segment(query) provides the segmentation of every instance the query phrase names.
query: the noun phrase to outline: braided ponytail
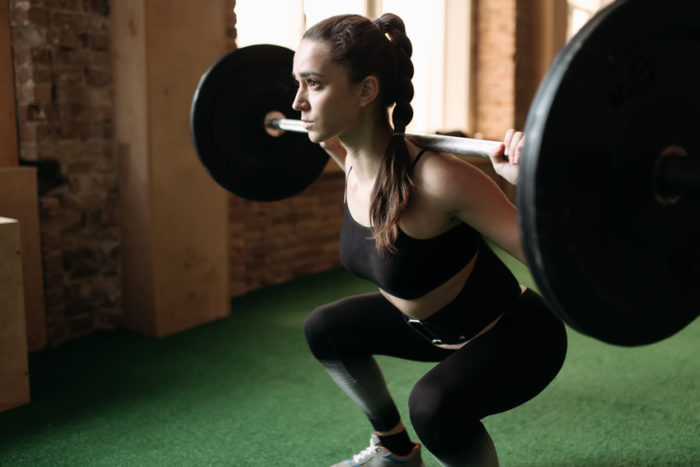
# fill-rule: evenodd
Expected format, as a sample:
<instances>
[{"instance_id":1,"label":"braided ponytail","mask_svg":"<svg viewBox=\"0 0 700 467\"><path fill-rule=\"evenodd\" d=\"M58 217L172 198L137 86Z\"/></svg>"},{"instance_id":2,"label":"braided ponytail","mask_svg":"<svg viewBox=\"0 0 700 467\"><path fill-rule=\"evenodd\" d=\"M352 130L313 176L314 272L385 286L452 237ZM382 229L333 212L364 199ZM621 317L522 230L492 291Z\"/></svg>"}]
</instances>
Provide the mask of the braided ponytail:
<instances>
[{"instance_id":1,"label":"braided ponytail","mask_svg":"<svg viewBox=\"0 0 700 467\"><path fill-rule=\"evenodd\" d=\"M407 126L413 118L413 110L410 103L414 94L414 89L411 81L414 71L413 65L411 61L412 45L405 33L404 23L398 16L388 13L374 21L386 35L394 48L397 57L393 92L391 99L395 104L392 114L394 133L389 143L373 189L370 211L370 218L373 234L379 253L383 255L395 252L394 244L398 235L398 222L401 214L410 200L414 187L411 170L409 153L403 136Z\"/></svg>"},{"instance_id":2,"label":"braided ponytail","mask_svg":"<svg viewBox=\"0 0 700 467\"><path fill-rule=\"evenodd\" d=\"M410 159L404 137L405 130L413 117L413 110L410 103L415 92L411 81L414 71L411 60L412 46L406 34L404 22L397 15L386 13L373 22L359 15L342 15L329 18L313 26L304 33L304 39L327 41L330 46L332 60L345 65L351 81L356 83L371 75L376 76L380 83L379 102L386 109L394 105L391 115L394 133L390 140L373 189L370 210L370 223L378 252L383 256L395 252L394 244L398 235L398 222L401 214L408 204L414 189L414 184L411 174Z\"/></svg>"}]
</instances>

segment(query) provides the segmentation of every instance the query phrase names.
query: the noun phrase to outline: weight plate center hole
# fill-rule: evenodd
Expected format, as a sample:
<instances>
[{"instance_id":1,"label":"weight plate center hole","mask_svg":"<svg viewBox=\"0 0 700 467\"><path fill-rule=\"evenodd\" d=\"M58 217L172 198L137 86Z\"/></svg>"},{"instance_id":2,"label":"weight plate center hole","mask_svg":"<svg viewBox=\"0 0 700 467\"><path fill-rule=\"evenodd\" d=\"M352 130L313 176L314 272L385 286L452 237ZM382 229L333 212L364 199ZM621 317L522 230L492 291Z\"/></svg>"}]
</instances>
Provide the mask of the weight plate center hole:
<instances>
[{"instance_id":1,"label":"weight plate center hole","mask_svg":"<svg viewBox=\"0 0 700 467\"><path fill-rule=\"evenodd\" d=\"M271 136L276 138L284 134L285 132L284 130L277 128L273 126L273 122L278 120L285 119L285 115L281 112L277 111L270 111L265 115L264 122L264 127L266 132Z\"/></svg>"},{"instance_id":2,"label":"weight plate center hole","mask_svg":"<svg viewBox=\"0 0 700 467\"><path fill-rule=\"evenodd\" d=\"M673 158L684 157L688 155L686 150L682 147L677 145L671 145L661 151L654 164L652 176L652 183L656 200L662 205L669 206L677 203L682 197L676 193L670 193L668 188L669 184L669 174L664 164Z\"/></svg>"}]
</instances>

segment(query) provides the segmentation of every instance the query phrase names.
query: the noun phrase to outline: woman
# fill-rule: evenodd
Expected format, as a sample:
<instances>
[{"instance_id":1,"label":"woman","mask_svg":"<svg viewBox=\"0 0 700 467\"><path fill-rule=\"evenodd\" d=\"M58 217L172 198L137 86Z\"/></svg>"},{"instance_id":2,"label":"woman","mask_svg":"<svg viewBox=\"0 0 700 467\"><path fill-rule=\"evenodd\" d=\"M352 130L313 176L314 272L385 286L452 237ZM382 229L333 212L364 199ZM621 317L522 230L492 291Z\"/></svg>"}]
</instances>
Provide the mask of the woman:
<instances>
[{"instance_id":1,"label":"woman","mask_svg":"<svg viewBox=\"0 0 700 467\"><path fill-rule=\"evenodd\" d=\"M494 446L480 419L512 408L536 396L559 373L566 351L566 335L562 323L553 317L537 293L521 288L514 277L482 239L482 234L523 262L516 211L494 182L471 165L451 155L422 150L405 139L404 132L412 117L412 48L401 19L388 13L373 22L361 16L343 15L325 20L307 30L295 55L292 73L300 85L292 107L300 112L310 140L320 143L346 173L345 213L340 242L340 257L347 269L378 284L379 292L346 298L314 310L305 323L305 331L311 350L337 384L363 409L374 429L369 448L335 466L422 466L421 445L410 440L373 355L380 354L421 361L439 362L413 386L409 401L410 419L421 442L444 466L498 465ZM516 182L523 135L509 130L502 145L490 156L495 170L512 183Z\"/></svg>"}]
</instances>

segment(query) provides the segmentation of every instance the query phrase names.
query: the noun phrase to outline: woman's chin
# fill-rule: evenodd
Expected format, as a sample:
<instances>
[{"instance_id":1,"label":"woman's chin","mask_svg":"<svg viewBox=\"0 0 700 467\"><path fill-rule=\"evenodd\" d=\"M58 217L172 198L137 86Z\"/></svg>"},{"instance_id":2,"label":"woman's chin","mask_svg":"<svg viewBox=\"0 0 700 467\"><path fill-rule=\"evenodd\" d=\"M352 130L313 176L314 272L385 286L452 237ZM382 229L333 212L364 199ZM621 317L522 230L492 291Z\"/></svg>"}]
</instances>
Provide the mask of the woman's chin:
<instances>
[{"instance_id":1,"label":"woman's chin","mask_svg":"<svg viewBox=\"0 0 700 467\"><path fill-rule=\"evenodd\" d=\"M330 138L324 137L324 136L312 131L308 133L308 137L310 141L317 144L325 141L329 139Z\"/></svg>"}]
</instances>

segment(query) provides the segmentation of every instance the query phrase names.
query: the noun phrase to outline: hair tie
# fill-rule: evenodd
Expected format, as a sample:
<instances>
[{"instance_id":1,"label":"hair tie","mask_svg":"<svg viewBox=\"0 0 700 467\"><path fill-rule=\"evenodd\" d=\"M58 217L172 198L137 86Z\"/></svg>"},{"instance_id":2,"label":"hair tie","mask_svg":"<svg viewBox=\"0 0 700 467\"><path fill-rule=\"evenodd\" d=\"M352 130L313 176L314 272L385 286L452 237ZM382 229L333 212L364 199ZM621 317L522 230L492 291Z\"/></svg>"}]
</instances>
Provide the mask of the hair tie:
<instances>
[{"instance_id":1,"label":"hair tie","mask_svg":"<svg viewBox=\"0 0 700 467\"><path fill-rule=\"evenodd\" d=\"M379 29L384 33L388 33L392 30L391 25L390 25L386 22L380 18L378 18L372 21L379 27Z\"/></svg>"}]
</instances>

